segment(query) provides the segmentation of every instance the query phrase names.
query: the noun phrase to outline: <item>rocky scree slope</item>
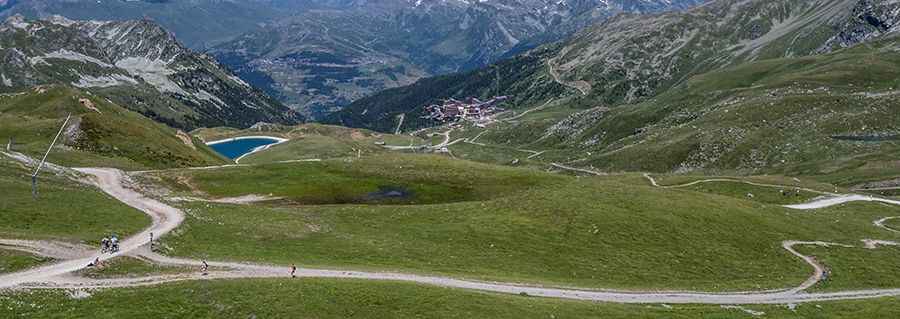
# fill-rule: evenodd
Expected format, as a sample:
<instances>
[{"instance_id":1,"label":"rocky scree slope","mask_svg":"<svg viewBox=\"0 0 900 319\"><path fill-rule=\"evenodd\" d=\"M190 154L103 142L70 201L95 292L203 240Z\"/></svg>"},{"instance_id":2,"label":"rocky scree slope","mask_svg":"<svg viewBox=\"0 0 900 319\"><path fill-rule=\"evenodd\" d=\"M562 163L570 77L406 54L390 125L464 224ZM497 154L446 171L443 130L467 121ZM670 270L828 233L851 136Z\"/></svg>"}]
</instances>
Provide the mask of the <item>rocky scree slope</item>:
<instances>
[{"instance_id":1,"label":"rocky scree slope","mask_svg":"<svg viewBox=\"0 0 900 319\"><path fill-rule=\"evenodd\" d=\"M113 22L101 21L74 21L58 16L45 20L27 20L20 16L12 16L0 26L0 92L15 92L27 90L36 85L53 84L66 84L92 91L150 117L173 126L188 129L201 126L227 126L246 127L261 121L284 123L296 122L301 118L275 100L235 76L209 56L195 53L179 44L172 35L155 23L145 20Z\"/></svg>"}]
</instances>

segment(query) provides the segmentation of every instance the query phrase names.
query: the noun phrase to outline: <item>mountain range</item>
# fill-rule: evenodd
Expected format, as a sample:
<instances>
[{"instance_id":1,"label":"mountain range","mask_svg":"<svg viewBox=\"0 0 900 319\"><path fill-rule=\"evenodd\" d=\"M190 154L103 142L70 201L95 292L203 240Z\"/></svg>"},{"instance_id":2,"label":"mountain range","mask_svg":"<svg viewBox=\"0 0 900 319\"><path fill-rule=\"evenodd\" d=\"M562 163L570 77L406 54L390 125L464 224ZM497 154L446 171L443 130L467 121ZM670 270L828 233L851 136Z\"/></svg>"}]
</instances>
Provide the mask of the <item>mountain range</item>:
<instances>
[{"instance_id":1,"label":"mountain range","mask_svg":"<svg viewBox=\"0 0 900 319\"><path fill-rule=\"evenodd\" d=\"M548 149L558 163L615 170L689 171L701 169L776 170L782 173L805 169L802 165L816 159L883 155L892 149L872 142L900 136L892 124L897 80L889 75L896 69L900 4L890 0L719 0L703 4L667 2L591 2L579 6L566 2L451 2L321 2L280 4L276 1L253 2L260 8L279 5L285 9L245 32L236 27L232 38L190 46L207 48L207 54L193 52L155 22L147 19L112 22L69 20L55 15L40 21L11 16L0 29L0 90L16 93L36 85L61 84L74 86L175 127L250 126L258 122L291 123L303 120L293 109L327 123L385 131L414 131L437 124L423 119L424 106L452 98L508 96L501 106L516 115L475 130L482 141L517 149ZM38 2L5 3L8 13ZM548 33L581 23L591 24L574 32ZM610 17L596 12L623 12ZM558 42L543 43L570 33ZM665 11L693 5L689 10ZM167 2L140 5L175 5Z\"/></svg>"},{"instance_id":2,"label":"mountain range","mask_svg":"<svg viewBox=\"0 0 900 319\"><path fill-rule=\"evenodd\" d=\"M139 1L70 1L21 0L7 4L0 16L20 13L30 17L45 17L56 13L79 19L123 20L149 17L169 29L190 47L207 50L249 83L261 88L284 103L308 116L319 118L338 110L353 101L381 90L410 84L423 77L474 69L552 41L559 40L586 26L622 12L641 13L682 9L704 2L697 0L503 0L477 1L459 0L311 1L242 0Z\"/></svg>"},{"instance_id":3,"label":"mountain range","mask_svg":"<svg viewBox=\"0 0 900 319\"><path fill-rule=\"evenodd\" d=\"M622 15L583 30L565 40L473 72L426 79L410 86L387 90L355 102L326 119L331 123L389 131L395 130L400 114L404 115L403 132L434 124L420 120L424 106L449 98L512 96L505 107L515 109L538 109L545 104L561 111L539 119L507 121L488 131L480 139L524 149L559 149L561 161L610 169L685 171L700 169L802 169L794 165L812 160L890 151L882 145L858 142L880 136L896 136L896 127L888 124L897 103L891 101L897 80L889 75L895 68L900 3L888 0L720 0L681 12L670 12L650 16ZM840 136L860 138L851 143Z\"/></svg>"},{"instance_id":4,"label":"mountain range","mask_svg":"<svg viewBox=\"0 0 900 319\"><path fill-rule=\"evenodd\" d=\"M241 80L208 55L195 53L181 45L175 38L159 25L148 20L108 21L75 21L56 15L45 20L27 20L20 15L7 18L0 29L0 92L19 92L40 85L65 84L85 89L171 126L188 129L204 126L227 126L246 127L259 122L293 123L302 119L279 102Z\"/></svg>"}]
</instances>

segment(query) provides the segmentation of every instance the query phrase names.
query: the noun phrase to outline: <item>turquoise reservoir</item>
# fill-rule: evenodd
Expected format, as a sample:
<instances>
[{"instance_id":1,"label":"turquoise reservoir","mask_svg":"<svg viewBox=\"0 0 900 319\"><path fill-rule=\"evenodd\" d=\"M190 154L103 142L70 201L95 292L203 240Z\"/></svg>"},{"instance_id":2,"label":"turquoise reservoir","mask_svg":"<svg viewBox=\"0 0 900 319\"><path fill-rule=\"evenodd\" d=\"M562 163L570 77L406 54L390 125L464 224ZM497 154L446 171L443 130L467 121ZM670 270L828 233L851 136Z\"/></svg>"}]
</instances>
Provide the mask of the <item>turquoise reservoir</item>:
<instances>
[{"instance_id":1,"label":"turquoise reservoir","mask_svg":"<svg viewBox=\"0 0 900 319\"><path fill-rule=\"evenodd\" d=\"M221 141L211 142L208 145L214 150L220 154L230 159L235 159L253 151L257 148L267 145L274 144L280 142L280 139L261 137L254 137L250 138L244 138Z\"/></svg>"}]
</instances>

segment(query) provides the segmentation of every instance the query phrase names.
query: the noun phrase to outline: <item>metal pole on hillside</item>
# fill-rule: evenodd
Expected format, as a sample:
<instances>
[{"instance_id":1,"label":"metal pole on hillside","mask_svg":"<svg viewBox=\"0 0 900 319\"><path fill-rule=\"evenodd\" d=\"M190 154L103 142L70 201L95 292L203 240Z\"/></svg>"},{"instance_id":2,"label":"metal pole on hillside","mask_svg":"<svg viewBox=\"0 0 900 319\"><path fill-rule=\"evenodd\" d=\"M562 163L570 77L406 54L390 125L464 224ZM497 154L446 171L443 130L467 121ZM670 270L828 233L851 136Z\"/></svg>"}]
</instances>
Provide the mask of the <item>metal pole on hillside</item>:
<instances>
[{"instance_id":1,"label":"metal pole on hillside","mask_svg":"<svg viewBox=\"0 0 900 319\"><path fill-rule=\"evenodd\" d=\"M69 113L66 118L64 122L45 153L42 159L36 168L32 175L32 194L34 199L38 199L37 184L37 177L41 168L44 164L50 152L62 133L71 117L71 113Z\"/></svg>"}]
</instances>

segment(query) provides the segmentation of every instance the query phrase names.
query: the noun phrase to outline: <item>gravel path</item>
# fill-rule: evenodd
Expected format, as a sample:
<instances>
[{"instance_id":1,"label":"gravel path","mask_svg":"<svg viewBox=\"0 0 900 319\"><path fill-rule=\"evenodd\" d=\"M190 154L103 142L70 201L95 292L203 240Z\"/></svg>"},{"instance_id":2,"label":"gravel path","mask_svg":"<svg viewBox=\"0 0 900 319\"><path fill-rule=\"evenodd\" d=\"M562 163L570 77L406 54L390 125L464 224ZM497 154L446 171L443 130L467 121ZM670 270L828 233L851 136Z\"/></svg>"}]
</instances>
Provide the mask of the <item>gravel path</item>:
<instances>
[{"instance_id":1,"label":"gravel path","mask_svg":"<svg viewBox=\"0 0 900 319\"><path fill-rule=\"evenodd\" d=\"M176 281L206 279L255 278L289 278L289 267L256 264L212 261L209 265L217 269L205 275L196 273L154 276L138 278L92 279L75 277L68 274L83 268L96 257L105 260L126 254L136 255L161 264L189 266L199 266L200 261L159 255L148 251L146 243L151 231L158 237L174 229L184 220L183 213L178 209L142 195L123 186L124 173L114 169L76 169L92 177L92 182L109 195L152 216L152 225L138 234L124 240L118 253L101 255L96 253L50 265L0 276L0 288L20 287L27 288L99 288L144 286ZM807 293L803 291L822 279L824 268L812 258L801 254L792 248L797 245L846 245L832 243L816 242L784 241L783 247L812 266L815 272L809 279L795 288L776 291L719 293L701 292L627 291L594 290L575 288L552 288L510 283L472 281L445 277L386 272L370 272L318 269L298 269L298 277L339 278L403 281L438 286L511 294L525 294L532 296L623 303L646 303L741 304L780 304L835 300L858 299L900 295L900 289L880 289L847 291L828 293ZM819 200L803 205L799 209L811 209L830 206L855 200L869 200L868 197L857 197L846 195L840 200ZM871 241L872 245L888 243L884 241ZM655 186L655 181L647 175ZM891 201L885 203L900 204Z\"/></svg>"},{"instance_id":2,"label":"gravel path","mask_svg":"<svg viewBox=\"0 0 900 319\"><path fill-rule=\"evenodd\" d=\"M151 231L157 238L172 230L183 222L184 216L180 210L144 196L123 186L124 172L114 169L88 168L75 169L91 177L89 181L114 198L149 215L152 219L151 226L137 234L125 239L120 242L120 250L113 254L105 254L96 251L86 256L28 270L0 276L0 288L7 288L27 283L52 281L52 277L71 273L84 268L90 263L96 259L103 261L126 254L148 243Z\"/></svg>"}]
</instances>

